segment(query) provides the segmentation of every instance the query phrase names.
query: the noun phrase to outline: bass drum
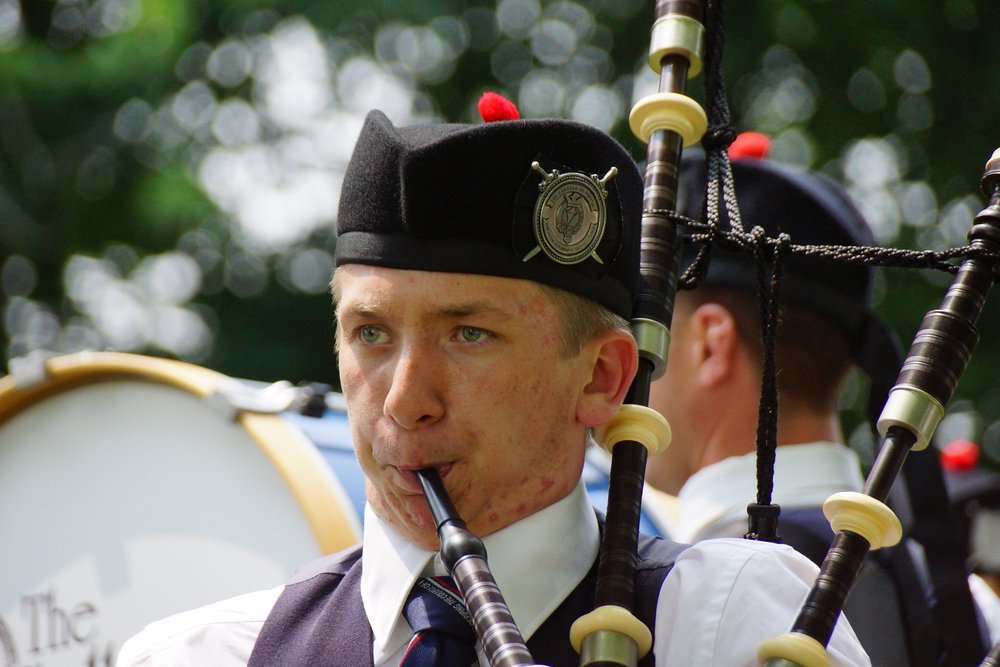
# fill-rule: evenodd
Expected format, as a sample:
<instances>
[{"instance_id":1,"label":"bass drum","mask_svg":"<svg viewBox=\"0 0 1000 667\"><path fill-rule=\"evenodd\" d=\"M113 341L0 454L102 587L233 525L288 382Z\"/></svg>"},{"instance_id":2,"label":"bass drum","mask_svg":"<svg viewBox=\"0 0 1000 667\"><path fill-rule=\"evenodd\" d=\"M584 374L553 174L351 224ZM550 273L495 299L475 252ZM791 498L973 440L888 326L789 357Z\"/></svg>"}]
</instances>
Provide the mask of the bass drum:
<instances>
[{"instance_id":1,"label":"bass drum","mask_svg":"<svg viewBox=\"0 0 1000 667\"><path fill-rule=\"evenodd\" d=\"M345 412L318 394L283 383L265 386L238 381L201 367L169 360L118 353L85 353L20 361L0 383L0 653L0 666L112 666L121 643L150 621L226 597L283 583L296 567L316 557L345 548L360 539L364 484L351 447ZM300 414L302 406L317 418Z\"/></svg>"}]
</instances>

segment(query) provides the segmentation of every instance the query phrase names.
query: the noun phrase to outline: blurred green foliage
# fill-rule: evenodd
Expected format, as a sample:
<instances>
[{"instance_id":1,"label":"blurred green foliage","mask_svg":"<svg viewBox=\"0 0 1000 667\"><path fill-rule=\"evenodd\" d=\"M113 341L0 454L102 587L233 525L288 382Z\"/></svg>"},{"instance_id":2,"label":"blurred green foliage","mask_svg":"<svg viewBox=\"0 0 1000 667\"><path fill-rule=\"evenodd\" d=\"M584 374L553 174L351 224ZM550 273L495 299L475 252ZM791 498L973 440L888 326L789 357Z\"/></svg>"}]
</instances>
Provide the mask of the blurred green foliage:
<instances>
[{"instance_id":1,"label":"blurred green foliage","mask_svg":"<svg viewBox=\"0 0 1000 667\"><path fill-rule=\"evenodd\" d=\"M0 257L5 359L39 348L60 351L105 347L184 358L236 377L336 383L331 308L320 277L328 273L337 190L353 137L368 106L385 106L396 121L474 120L474 102L485 88L516 98L523 111L575 117L607 128L641 159L645 150L626 128L628 109L652 79L645 65L653 2L637 0L423 0L0 0ZM849 186L887 245L938 249L961 244L971 218L983 201L977 187L983 164L1000 142L1000 5L992 0L946 0L931 3L839 2L831 0L764 0L727 4L725 72L736 129L757 129L775 136L775 157L822 170ZM1000 416L1000 391L992 376L1000 358L1000 308L990 303L981 319L982 340L956 398L951 437L979 438ZM944 277L893 269L882 274L880 310L906 342L942 294ZM848 425L859 423L860 396L848 394L844 407Z\"/></svg>"}]
</instances>

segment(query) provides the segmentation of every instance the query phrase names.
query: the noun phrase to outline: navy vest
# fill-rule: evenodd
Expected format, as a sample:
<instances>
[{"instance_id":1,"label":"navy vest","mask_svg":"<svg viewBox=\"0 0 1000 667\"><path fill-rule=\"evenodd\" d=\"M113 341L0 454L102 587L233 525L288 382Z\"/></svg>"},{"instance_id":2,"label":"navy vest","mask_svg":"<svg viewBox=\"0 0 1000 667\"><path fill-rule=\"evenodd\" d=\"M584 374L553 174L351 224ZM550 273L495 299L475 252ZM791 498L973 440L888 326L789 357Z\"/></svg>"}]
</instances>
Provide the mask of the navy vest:
<instances>
[{"instance_id":1,"label":"navy vest","mask_svg":"<svg viewBox=\"0 0 1000 667\"><path fill-rule=\"evenodd\" d=\"M364 614L360 593L361 567L361 547L357 546L346 551L315 561L286 586L265 622L248 663L248 667L372 667L373 632ZM569 643L569 628L575 620L593 608L597 575L596 562L581 582L526 643L535 662L554 667L579 665L579 657ZM656 605L661 585L679 554L687 546L640 534L636 579L636 601L633 613L652 630L655 626ZM639 664L644 667L653 667L653 655L651 651Z\"/></svg>"}]
</instances>

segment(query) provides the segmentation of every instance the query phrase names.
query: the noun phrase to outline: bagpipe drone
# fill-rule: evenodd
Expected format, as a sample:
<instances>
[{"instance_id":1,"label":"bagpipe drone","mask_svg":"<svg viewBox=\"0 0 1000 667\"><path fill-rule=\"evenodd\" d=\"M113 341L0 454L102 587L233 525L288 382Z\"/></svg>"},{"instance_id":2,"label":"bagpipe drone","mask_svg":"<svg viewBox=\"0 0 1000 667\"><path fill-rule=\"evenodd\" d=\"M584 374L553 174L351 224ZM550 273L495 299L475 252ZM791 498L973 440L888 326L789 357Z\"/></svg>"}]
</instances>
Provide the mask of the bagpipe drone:
<instances>
[{"instance_id":1,"label":"bagpipe drone","mask_svg":"<svg viewBox=\"0 0 1000 667\"><path fill-rule=\"evenodd\" d=\"M630 129L647 144L640 255L641 290L633 307L632 327L640 349L639 370L620 413L593 435L612 455L606 528L600 550L594 611L577 620L570 637L585 666L635 665L651 648L651 632L633 614L638 525L647 457L669 444L670 430L661 416L647 407L651 381L663 374L675 297L679 287L693 287L714 243L753 253L761 268L761 298L765 299L764 342L777 323L782 258L798 253L866 265L935 267L955 274L940 307L926 313L876 424L884 438L862 492L836 493L823 507L835 534L817 579L788 634L763 641L757 657L767 667L819 667L830 663L825 649L867 552L897 543L902 535L901 523L885 501L910 452L926 449L978 341L976 323L1000 264L1000 149L988 160L981 184L989 203L976 217L964 247L938 253L852 246L799 246L790 237L770 238L740 227L727 148L734 138L721 76L722 36L722 0L660 0L656 3L648 64L659 74L659 90L636 104L630 115ZM501 667L534 664L490 574L481 541L468 533L431 470L423 472L423 486L439 528L442 554L466 600L491 665ZM707 224L677 214L678 170L683 149L701 141L707 155ZM974 664L984 654L972 618L965 630L944 636L943 665ZM765 489L750 506L750 538L777 541L778 509ZM772 475L776 412L763 409L757 449L767 475ZM708 113L686 93L687 80L705 69ZM695 264L681 275L681 250L686 241L704 243ZM761 403L775 405L775 388L765 376ZM717 227L720 206L725 207L734 226L726 231ZM1000 647L994 647L981 665L1000 665ZM971 601L965 588L959 607L971 614ZM773 359L771 345L765 345L765 375Z\"/></svg>"}]
</instances>

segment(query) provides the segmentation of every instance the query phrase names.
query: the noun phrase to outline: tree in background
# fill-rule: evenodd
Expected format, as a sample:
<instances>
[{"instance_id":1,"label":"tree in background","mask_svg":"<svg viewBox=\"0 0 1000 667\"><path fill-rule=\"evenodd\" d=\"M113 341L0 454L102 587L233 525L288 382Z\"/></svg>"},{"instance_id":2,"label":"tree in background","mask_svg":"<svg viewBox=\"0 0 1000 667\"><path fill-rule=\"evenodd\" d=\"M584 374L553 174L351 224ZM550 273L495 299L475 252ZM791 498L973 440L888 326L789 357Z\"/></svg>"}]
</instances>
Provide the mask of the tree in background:
<instances>
[{"instance_id":1,"label":"tree in background","mask_svg":"<svg viewBox=\"0 0 1000 667\"><path fill-rule=\"evenodd\" d=\"M645 62L653 3L636 0L424 0L420 2L342 0L0 0L0 292L5 360L40 348L60 352L105 348L182 358L237 377L336 383L327 281L332 268L333 228L342 175L366 111L381 107L397 124L436 119L475 121L475 100L487 88L513 97L526 117L557 116L578 119L614 133L641 159L645 149L628 133L626 119L632 104L656 85ZM983 206L977 183L984 161L1000 143L1000 6L991 0L951 0L916 4L764 0L727 6L725 69L736 128L763 131L774 137L772 158L821 170L845 184L874 226L879 242L902 247L940 249L963 244L972 216ZM962 437L982 441L995 466L1000 459L1000 391L990 377L1000 358L1000 309L990 304L980 322L984 336L939 433L944 441ZM880 282L881 310L908 342L924 312L939 302L947 276L891 269ZM844 399L846 420L860 425L863 388L858 384Z\"/></svg>"}]
</instances>

